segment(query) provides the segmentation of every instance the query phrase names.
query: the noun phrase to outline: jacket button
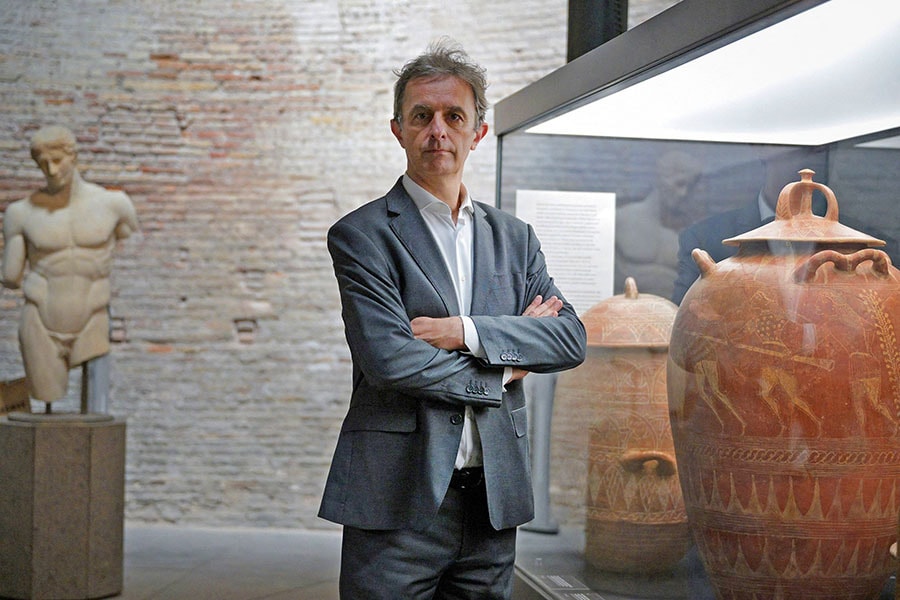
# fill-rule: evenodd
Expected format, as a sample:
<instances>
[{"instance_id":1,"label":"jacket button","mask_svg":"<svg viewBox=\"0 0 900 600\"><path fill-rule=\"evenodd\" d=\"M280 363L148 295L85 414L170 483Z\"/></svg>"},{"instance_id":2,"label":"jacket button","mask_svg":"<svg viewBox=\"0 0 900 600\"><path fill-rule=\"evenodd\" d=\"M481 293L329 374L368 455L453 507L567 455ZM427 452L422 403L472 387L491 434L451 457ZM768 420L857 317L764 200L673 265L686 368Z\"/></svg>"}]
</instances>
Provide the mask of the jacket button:
<instances>
[{"instance_id":1,"label":"jacket button","mask_svg":"<svg viewBox=\"0 0 900 600\"><path fill-rule=\"evenodd\" d=\"M452 424L457 425L458 425L463 422L464 418L462 414L457 413L452 415L450 420Z\"/></svg>"}]
</instances>

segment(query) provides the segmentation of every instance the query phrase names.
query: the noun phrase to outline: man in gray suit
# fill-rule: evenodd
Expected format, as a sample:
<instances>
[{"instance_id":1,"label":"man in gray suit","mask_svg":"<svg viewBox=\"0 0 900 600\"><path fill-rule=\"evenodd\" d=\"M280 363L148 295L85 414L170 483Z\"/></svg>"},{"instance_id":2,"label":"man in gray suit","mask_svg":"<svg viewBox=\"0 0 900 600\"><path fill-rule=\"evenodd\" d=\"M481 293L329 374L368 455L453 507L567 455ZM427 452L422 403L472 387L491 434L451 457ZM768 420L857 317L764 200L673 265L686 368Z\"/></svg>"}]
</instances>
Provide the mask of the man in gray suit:
<instances>
[{"instance_id":1,"label":"man in gray suit","mask_svg":"<svg viewBox=\"0 0 900 600\"><path fill-rule=\"evenodd\" d=\"M442 41L398 71L391 130L407 154L407 171L386 195L342 217L328 232L328 245L341 295L345 331L353 362L353 384L349 410L340 432L319 515L344 526L340 587L342 600L501 599L511 596L516 527L534 517L522 378L529 372L555 372L583 362L586 342L584 328L549 276L532 227L493 207L473 201L462 181L465 159L487 133L484 71L458 47Z\"/></svg>"}]
</instances>

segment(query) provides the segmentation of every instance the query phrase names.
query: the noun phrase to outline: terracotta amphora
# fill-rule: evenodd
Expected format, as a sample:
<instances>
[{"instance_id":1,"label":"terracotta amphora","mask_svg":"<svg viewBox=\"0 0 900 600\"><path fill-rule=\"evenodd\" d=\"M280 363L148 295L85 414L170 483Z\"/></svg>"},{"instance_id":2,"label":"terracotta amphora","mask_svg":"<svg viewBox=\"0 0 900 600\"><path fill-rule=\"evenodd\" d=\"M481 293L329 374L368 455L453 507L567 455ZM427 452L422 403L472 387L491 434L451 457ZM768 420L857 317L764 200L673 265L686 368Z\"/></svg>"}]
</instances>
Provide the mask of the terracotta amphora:
<instances>
[{"instance_id":1,"label":"terracotta amphora","mask_svg":"<svg viewBox=\"0 0 900 600\"><path fill-rule=\"evenodd\" d=\"M602 301L581 316L587 331L588 350L585 363L560 375L556 393L557 417L567 416L579 431L573 431L571 440L582 447L572 449L571 457L586 456L587 461L579 463L582 494L586 494L585 559L594 566L609 572L644 574L670 570L685 554L690 544L690 534L679 484L669 421L665 379L668 342L677 307L669 301L658 296L639 293L635 281L628 277L624 293Z\"/></svg>"},{"instance_id":2,"label":"terracotta amphora","mask_svg":"<svg viewBox=\"0 0 900 600\"><path fill-rule=\"evenodd\" d=\"M677 314L670 344L667 381L676 455L690 526L709 578L720 600L807 599L875 599L895 568L889 550L896 538L900 496L900 347L896 336L900 318L900 274L880 247L884 242L839 224L837 199L831 189L812 180L814 172L803 169L800 180L787 185L779 195L775 221L723 242L740 246L737 254L716 264L701 249L693 252L702 274L687 293ZM828 202L824 218L812 214L813 190L819 190Z\"/></svg>"}]
</instances>

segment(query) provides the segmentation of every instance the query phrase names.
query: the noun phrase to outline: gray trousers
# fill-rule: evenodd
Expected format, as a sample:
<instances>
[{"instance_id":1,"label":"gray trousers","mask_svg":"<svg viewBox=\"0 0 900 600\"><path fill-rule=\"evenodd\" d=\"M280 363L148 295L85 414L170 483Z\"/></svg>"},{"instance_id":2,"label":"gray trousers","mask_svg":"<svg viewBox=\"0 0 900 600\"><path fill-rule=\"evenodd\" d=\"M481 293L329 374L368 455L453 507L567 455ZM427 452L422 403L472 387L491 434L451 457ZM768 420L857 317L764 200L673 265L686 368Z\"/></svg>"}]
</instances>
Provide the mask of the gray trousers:
<instances>
[{"instance_id":1,"label":"gray trousers","mask_svg":"<svg viewBox=\"0 0 900 600\"><path fill-rule=\"evenodd\" d=\"M340 583L340 600L507 600L511 597L515 556L516 528L496 531L489 523L484 485L471 490L449 489L433 525L425 531L398 530L374 531L344 526Z\"/></svg>"}]
</instances>

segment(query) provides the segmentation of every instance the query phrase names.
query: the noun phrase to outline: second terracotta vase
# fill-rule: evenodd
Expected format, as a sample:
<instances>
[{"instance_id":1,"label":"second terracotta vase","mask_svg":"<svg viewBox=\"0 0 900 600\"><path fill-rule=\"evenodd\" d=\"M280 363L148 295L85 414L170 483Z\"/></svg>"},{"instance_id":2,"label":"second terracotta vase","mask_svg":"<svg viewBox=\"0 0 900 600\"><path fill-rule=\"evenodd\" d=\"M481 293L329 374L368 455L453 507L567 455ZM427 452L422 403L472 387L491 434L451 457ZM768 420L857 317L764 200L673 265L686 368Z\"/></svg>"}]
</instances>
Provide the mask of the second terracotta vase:
<instances>
[{"instance_id":1,"label":"second terracotta vase","mask_svg":"<svg viewBox=\"0 0 900 600\"><path fill-rule=\"evenodd\" d=\"M646 574L671 570L684 556L691 542L678 478L666 398L666 351L676 308L670 301L654 295L639 294L635 280L627 279L624 293L600 302L583 315L588 339L588 357L583 365L561 374L557 385L557 416L571 423L571 455L568 461L578 465L585 499L585 559L600 570L622 573ZM578 462L576 458L586 453L586 462Z\"/></svg>"}]
</instances>

